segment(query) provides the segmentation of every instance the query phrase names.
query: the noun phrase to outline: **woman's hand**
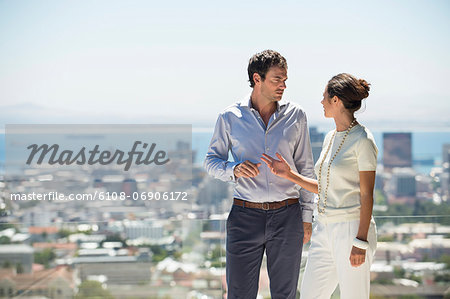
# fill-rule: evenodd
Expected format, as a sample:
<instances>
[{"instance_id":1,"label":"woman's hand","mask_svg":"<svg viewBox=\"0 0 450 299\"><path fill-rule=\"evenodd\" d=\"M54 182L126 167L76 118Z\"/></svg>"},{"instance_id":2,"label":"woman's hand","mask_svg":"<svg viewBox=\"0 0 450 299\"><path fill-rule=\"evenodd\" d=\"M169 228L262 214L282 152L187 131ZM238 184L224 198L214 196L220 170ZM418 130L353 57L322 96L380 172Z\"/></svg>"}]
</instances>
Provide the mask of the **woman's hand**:
<instances>
[{"instance_id":1,"label":"woman's hand","mask_svg":"<svg viewBox=\"0 0 450 299\"><path fill-rule=\"evenodd\" d=\"M366 250L353 246L352 249L350 256L350 262L353 267L357 267L361 265L365 262Z\"/></svg>"},{"instance_id":2,"label":"woman's hand","mask_svg":"<svg viewBox=\"0 0 450 299\"><path fill-rule=\"evenodd\" d=\"M268 155L264 154L262 154L261 160L265 162L273 174L285 178L287 178L289 173L291 172L291 168L290 167L284 158L278 153L276 153L276 157L277 156L279 160L276 159Z\"/></svg>"},{"instance_id":3,"label":"woman's hand","mask_svg":"<svg viewBox=\"0 0 450 299\"><path fill-rule=\"evenodd\" d=\"M262 154L261 160L265 162L273 174L289 180L294 183L299 185L303 188L309 191L318 194L318 185L317 180L303 176L292 170L289 165L283 157L279 153L275 153L279 160L275 159L268 155Z\"/></svg>"}]
</instances>

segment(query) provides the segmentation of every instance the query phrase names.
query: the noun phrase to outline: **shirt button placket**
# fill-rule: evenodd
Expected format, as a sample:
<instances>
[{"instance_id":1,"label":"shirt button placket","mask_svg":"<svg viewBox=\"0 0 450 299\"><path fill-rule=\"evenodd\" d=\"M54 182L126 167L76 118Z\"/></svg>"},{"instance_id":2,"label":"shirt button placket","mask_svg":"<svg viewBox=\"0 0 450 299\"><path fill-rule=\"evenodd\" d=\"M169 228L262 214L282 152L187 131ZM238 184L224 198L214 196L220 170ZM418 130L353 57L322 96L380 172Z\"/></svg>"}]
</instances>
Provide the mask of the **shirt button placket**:
<instances>
[{"instance_id":1,"label":"shirt button placket","mask_svg":"<svg viewBox=\"0 0 450 299\"><path fill-rule=\"evenodd\" d=\"M273 183L269 181L269 175L270 174L266 173L266 180L268 184L268 188L267 197L268 195L267 201L269 201L271 196L270 195L272 191L272 189ZM268 156L269 155L271 154L269 152L270 148L268 145L268 132L269 128L266 128L265 133L265 152Z\"/></svg>"}]
</instances>

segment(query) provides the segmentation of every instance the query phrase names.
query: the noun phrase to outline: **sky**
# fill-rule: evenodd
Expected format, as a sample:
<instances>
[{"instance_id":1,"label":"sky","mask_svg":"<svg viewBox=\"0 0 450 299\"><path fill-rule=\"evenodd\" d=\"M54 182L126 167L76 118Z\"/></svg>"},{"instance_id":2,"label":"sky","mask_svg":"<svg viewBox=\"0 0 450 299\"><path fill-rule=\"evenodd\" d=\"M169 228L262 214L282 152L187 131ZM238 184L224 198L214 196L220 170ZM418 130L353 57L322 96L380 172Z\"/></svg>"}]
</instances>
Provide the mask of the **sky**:
<instances>
[{"instance_id":1,"label":"sky","mask_svg":"<svg viewBox=\"0 0 450 299\"><path fill-rule=\"evenodd\" d=\"M0 1L0 128L10 123L189 123L198 128L213 128L218 113L251 92L246 69L250 56L265 49L275 49L288 59L288 80L284 97L301 105L306 111L310 124L332 124L325 120L320 103L326 82L335 74L348 72L371 83L371 91L363 112L357 115L358 119L378 129L429 129L450 130L450 90L447 86L450 75L450 1L280 1L31 1Z\"/></svg>"}]
</instances>

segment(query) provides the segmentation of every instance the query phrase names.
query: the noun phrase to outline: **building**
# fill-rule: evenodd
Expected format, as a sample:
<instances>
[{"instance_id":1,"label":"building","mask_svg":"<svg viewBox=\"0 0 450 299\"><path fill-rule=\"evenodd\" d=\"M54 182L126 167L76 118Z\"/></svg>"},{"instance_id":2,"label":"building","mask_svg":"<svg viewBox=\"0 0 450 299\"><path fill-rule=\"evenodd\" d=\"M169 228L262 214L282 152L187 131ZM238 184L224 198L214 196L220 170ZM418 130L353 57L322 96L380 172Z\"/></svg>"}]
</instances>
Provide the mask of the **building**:
<instances>
[{"instance_id":1,"label":"building","mask_svg":"<svg viewBox=\"0 0 450 299\"><path fill-rule=\"evenodd\" d=\"M56 257L67 257L75 255L77 248L78 248L76 243L55 243L41 242L37 242L32 245L35 251L38 252L50 249L55 253Z\"/></svg>"},{"instance_id":2,"label":"building","mask_svg":"<svg viewBox=\"0 0 450 299\"><path fill-rule=\"evenodd\" d=\"M135 221L123 221L124 232L126 236L126 239L135 239L143 237L150 239L159 239L163 237L164 230L162 221L146 220L137 220Z\"/></svg>"},{"instance_id":3,"label":"building","mask_svg":"<svg viewBox=\"0 0 450 299\"><path fill-rule=\"evenodd\" d=\"M392 178L393 188L394 186L393 192L395 196L409 196L414 197L416 194L416 174L412 169L408 168L404 169L405 168L394 168Z\"/></svg>"},{"instance_id":4,"label":"building","mask_svg":"<svg viewBox=\"0 0 450 299\"><path fill-rule=\"evenodd\" d=\"M135 194L138 194L138 188L136 180L132 178L127 178L123 180L120 193L121 194L125 195L126 201L125 200L125 205L139 205L143 206L144 205L144 201L140 200L134 200L134 198L137 198Z\"/></svg>"},{"instance_id":5,"label":"building","mask_svg":"<svg viewBox=\"0 0 450 299\"><path fill-rule=\"evenodd\" d=\"M445 171L439 174L439 178L441 185L441 189L442 199L445 201L447 201L450 196L450 173Z\"/></svg>"},{"instance_id":6,"label":"building","mask_svg":"<svg viewBox=\"0 0 450 299\"><path fill-rule=\"evenodd\" d=\"M58 216L58 212L54 210L55 205L43 205L39 204L37 206L24 210L24 214L22 220L25 226L34 226L43 227L50 226ZM51 210L49 206L53 206Z\"/></svg>"},{"instance_id":7,"label":"building","mask_svg":"<svg viewBox=\"0 0 450 299\"><path fill-rule=\"evenodd\" d=\"M441 187L442 191L441 191L443 199L446 200L450 197L450 143L449 145L448 143L443 145L442 152L442 166L443 170L442 174L440 174Z\"/></svg>"},{"instance_id":8,"label":"building","mask_svg":"<svg viewBox=\"0 0 450 299\"><path fill-rule=\"evenodd\" d=\"M383 162L384 168L387 172L396 167L412 167L412 133L383 133Z\"/></svg>"},{"instance_id":9,"label":"building","mask_svg":"<svg viewBox=\"0 0 450 299\"><path fill-rule=\"evenodd\" d=\"M98 276L106 276L106 285L136 285L150 283L150 275L151 259L148 251L141 247L140 252L137 256L94 256L78 257L73 259L72 263L77 271L81 281L89 280L89 277Z\"/></svg>"},{"instance_id":10,"label":"building","mask_svg":"<svg viewBox=\"0 0 450 299\"><path fill-rule=\"evenodd\" d=\"M198 191L197 200L197 204L207 210L212 214L225 212L222 208L221 204L224 200L229 201L230 195L230 184L214 178L207 176L199 186Z\"/></svg>"},{"instance_id":11,"label":"building","mask_svg":"<svg viewBox=\"0 0 450 299\"><path fill-rule=\"evenodd\" d=\"M392 285L380 284L371 284L371 295L375 298L386 298L390 299L403 298L422 298L433 299L448 298L446 297L450 292L449 287L445 285L417 286Z\"/></svg>"},{"instance_id":12,"label":"building","mask_svg":"<svg viewBox=\"0 0 450 299\"><path fill-rule=\"evenodd\" d=\"M414 250L417 256L424 257L432 259L438 259L445 255L450 255L450 240L439 236L432 236L434 237L429 237L425 239L416 239L412 240L409 244Z\"/></svg>"},{"instance_id":13,"label":"building","mask_svg":"<svg viewBox=\"0 0 450 299\"><path fill-rule=\"evenodd\" d=\"M73 273L67 265L55 268L42 270L31 273L18 274L12 269L4 269L0 270L0 298L18 297L23 298L37 298L72 299L75 294L75 282Z\"/></svg>"},{"instance_id":14,"label":"building","mask_svg":"<svg viewBox=\"0 0 450 299\"><path fill-rule=\"evenodd\" d=\"M31 226L29 227L28 228L28 233L30 236L30 242L42 242L55 241L59 238L58 237L59 228L54 226L47 226L41 227L35 226Z\"/></svg>"},{"instance_id":15,"label":"building","mask_svg":"<svg viewBox=\"0 0 450 299\"><path fill-rule=\"evenodd\" d=\"M442 150L442 162L445 169L446 166L447 170L449 168L450 158L450 144L448 143L444 144L443 143ZM447 162L447 166L446 164Z\"/></svg>"},{"instance_id":16,"label":"building","mask_svg":"<svg viewBox=\"0 0 450 299\"><path fill-rule=\"evenodd\" d=\"M385 189L387 198L389 204L414 204L417 198L416 196L417 190L416 179L416 175L415 171L411 168L393 168L391 173L388 174L388 178Z\"/></svg>"},{"instance_id":17,"label":"building","mask_svg":"<svg viewBox=\"0 0 450 299\"><path fill-rule=\"evenodd\" d=\"M0 245L0 265L4 266L8 265L17 269L22 270L18 272L28 273L32 273L32 265L34 261L34 249L30 246L22 244L8 244L6 245Z\"/></svg>"}]
</instances>

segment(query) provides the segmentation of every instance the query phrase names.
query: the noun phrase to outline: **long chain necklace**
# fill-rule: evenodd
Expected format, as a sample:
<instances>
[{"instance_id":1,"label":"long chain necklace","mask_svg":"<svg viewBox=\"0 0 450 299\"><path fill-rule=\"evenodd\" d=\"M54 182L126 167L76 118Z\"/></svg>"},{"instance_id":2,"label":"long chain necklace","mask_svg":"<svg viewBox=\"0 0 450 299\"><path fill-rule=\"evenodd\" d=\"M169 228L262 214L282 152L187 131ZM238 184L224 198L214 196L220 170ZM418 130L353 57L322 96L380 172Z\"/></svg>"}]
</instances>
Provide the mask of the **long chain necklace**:
<instances>
[{"instance_id":1,"label":"long chain necklace","mask_svg":"<svg viewBox=\"0 0 450 299\"><path fill-rule=\"evenodd\" d=\"M330 160L328 164L327 173L327 179L326 188L324 194L323 204L323 208L320 207L322 184L321 185L322 174L322 170L323 164L326 158L331 147L332 142L334 139L337 131L335 130L331 138L326 151L321 162L319 169L318 192L318 203L317 201L318 210L319 214L324 214L327 206L327 194L329 185L330 177L330 171L331 165L333 161L341 149L343 145L345 140L349 133L351 129L355 124L357 119L353 119L353 120L347 130L336 152Z\"/></svg>"}]
</instances>

